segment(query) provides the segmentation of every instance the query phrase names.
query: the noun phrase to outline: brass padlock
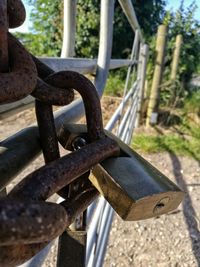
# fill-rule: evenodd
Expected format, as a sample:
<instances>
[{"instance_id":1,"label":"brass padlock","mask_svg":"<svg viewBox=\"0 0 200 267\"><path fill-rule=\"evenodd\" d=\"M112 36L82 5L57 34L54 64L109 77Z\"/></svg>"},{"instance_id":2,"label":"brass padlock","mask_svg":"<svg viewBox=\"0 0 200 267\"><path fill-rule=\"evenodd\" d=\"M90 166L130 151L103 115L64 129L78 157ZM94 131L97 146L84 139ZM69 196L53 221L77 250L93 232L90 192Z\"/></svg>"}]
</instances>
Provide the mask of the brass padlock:
<instances>
[{"instance_id":1,"label":"brass padlock","mask_svg":"<svg viewBox=\"0 0 200 267\"><path fill-rule=\"evenodd\" d=\"M92 183L111 205L122 219L130 221L140 220L149 218L164 214L176 209L183 199L184 193L171 181L164 175L143 158L110 132L105 131L105 134L109 137L117 141L121 151L119 157L113 157L105 160L92 168L92 174L88 177ZM67 149L71 150L74 143L80 137L87 141L87 129L85 125L69 125L65 124L59 132L58 137L61 144Z\"/></svg>"}]
</instances>

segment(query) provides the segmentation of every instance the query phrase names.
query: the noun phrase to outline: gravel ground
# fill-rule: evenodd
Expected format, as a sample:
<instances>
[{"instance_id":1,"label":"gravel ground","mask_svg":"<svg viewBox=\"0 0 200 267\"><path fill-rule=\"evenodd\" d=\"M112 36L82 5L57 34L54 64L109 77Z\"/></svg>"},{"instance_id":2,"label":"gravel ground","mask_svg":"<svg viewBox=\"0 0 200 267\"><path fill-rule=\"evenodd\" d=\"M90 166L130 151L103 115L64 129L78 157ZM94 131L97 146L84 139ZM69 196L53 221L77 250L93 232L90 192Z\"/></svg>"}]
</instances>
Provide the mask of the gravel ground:
<instances>
[{"instance_id":1,"label":"gravel ground","mask_svg":"<svg viewBox=\"0 0 200 267\"><path fill-rule=\"evenodd\" d=\"M200 199L199 193L200 179L200 164L191 158L183 157L179 157L165 153L155 154L142 155L148 160L170 178L178 184L187 193L184 201L177 210L169 214L156 218L138 222L124 222L116 215L114 219L105 260L104 267L120 266L129 267L129 266L136 267L193 267L200 266L200 240L199 225L200 211L199 207ZM33 109L31 109L0 121L0 136L1 140L35 121ZM105 98L102 109L105 114L104 119L107 121L109 114L117 105L118 100L111 98ZM43 164L42 157L40 157L30 165L8 188L9 189L22 177L28 173L36 169ZM55 259L55 254L56 246L52 246L48 259L44 263L43 267L52 267L56 266Z\"/></svg>"},{"instance_id":2,"label":"gravel ground","mask_svg":"<svg viewBox=\"0 0 200 267\"><path fill-rule=\"evenodd\" d=\"M179 185L185 191L186 195L184 201L177 210L169 214L161 216L157 218L136 222L124 222L116 215L111 232L107 253L105 261L104 267L118 266L157 267L193 267L200 266L200 245L199 220L200 212L199 208L200 198L199 194L200 178L200 167L198 162L186 157L179 157L165 153L157 154L144 155L144 157Z\"/></svg>"}]
</instances>

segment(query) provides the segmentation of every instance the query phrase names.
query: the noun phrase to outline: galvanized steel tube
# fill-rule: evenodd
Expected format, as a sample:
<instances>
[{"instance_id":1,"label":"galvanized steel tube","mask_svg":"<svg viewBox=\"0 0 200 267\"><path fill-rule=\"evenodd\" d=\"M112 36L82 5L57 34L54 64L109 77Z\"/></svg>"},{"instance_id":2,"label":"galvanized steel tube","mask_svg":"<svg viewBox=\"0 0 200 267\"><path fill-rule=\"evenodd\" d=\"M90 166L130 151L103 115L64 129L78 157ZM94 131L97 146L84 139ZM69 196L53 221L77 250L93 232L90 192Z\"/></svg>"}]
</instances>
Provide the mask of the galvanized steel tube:
<instances>
[{"instance_id":1,"label":"galvanized steel tube","mask_svg":"<svg viewBox=\"0 0 200 267\"><path fill-rule=\"evenodd\" d=\"M62 58L71 57L73 57L75 52L74 50L75 48L75 43L76 23L76 0L64 0L64 15L63 34L63 41L61 55Z\"/></svg>"}]
</instances>

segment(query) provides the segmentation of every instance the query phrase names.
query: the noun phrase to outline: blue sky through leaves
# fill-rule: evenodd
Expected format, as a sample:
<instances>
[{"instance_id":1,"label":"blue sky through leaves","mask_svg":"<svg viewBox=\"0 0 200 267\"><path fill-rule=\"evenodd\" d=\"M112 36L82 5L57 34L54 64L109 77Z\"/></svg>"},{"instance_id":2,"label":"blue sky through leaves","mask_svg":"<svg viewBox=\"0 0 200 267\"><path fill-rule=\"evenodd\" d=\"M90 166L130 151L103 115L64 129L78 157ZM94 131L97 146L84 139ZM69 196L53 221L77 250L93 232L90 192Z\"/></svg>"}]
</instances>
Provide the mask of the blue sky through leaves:
<instances>
[{"instance_id":1,"label":"blue sky through leaves","mask_svg":"<svg viewBox=\"0 0 200 267\"><path fill-rule=\"evenodd\" d=\"M26 20L22 26L16 29L12 30L13 31L28 32L30 31L29 28L31 26L30 19L31 5L30 7L27 3L27 0L23 0L24 5L25 4L27 16L26 15ZM181 0L168 0L167 7L167 9L173 9L175 11L180 5ZM199 0L197 0L196 3L198 6L198 8L194 17L200 21L200 5ZM185 7L187 7L194 1L192 0L185 0L184 3Z\"/></svg>"}]
</instances>

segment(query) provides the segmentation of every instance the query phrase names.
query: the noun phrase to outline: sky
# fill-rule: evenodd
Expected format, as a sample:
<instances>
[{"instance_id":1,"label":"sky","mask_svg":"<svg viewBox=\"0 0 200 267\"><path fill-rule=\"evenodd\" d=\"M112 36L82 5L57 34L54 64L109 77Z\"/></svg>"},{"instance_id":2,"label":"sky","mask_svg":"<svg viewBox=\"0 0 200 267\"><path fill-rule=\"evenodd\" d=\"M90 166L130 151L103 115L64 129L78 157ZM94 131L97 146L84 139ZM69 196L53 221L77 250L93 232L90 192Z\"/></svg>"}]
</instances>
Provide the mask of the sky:
<instances>
[{"instance_id":1,"label":"sky","mask_svg":"<svg viewBox=\"0 0 200 267\"><path fill-rule=\"evenodd\" d=\"M180 6L180 2L182 1L179 0L168 0L167 3L168 1L167 5L167 9L171 9L171 7L174 11L175 10ZM198 7L196 11L195 18L199 20L200 22L200 1L198 0L194 1L197 3L196 4ZM184 6L187 7L193 2L193 0L184 0Z\"/></svg>"},{"instance_id":2,"label":"sky","mask_svg":"<svg viewBox=\"0 0 200 267\"><path fill-rule=\"evenodd\" d=\"M24 3L26 10L26 20L22 26L15 29L11 30L11 32L13 31L28 32L30 31L29 28L31 26L30 19L30 14L31 8L27 3L26 4L27 0L22 0L23 4ZM167 3L167 9L171 9L176 10L179 6L181 1L179 0L168 0ZM198 6L198 8L194 17L200 21L200 1L198 0L196 0L196 2ZM185 0L184 3L185 3L185 7L187 7L194 1L192 0Z\"/></svg>"}]
</instances>

